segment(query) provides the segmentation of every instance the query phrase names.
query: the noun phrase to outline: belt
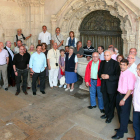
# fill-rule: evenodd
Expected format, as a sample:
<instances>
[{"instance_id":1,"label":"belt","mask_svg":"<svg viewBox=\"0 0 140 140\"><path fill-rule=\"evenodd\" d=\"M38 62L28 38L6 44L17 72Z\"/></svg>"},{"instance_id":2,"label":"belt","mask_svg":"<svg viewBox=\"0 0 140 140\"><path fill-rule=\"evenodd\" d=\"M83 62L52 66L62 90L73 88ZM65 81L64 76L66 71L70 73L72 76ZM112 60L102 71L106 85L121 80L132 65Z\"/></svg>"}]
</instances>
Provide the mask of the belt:
<instances>
[{"instance_id":1,"label":"belt","mask_svg":"<svg viewBox=\"0 0 140 140\"><path fill-rule=\"evenodd\" d=\"M127 94L123 94L119 92L120 95L125 96Z\"/></svg>"},{"instance_id":2,"label":"belt","mask_svg":"<svg viewBox=\"0 0 140 140\"><path fill-rule=\"evenodd\" d=\"M22 70L20 69L15 68L17 69L15 70L22 71L28 71L28 69L27 68Z\"/></svg>"},{"instance_id":3,"label":"belt","mask_svg":"<svg viewBox=\"0 0 140 140\"><path fill-rule=\"evenodd\" d=\"M98 80L96 79L90 78L93 80Z\"/></svg>"},{"instance_id":4,"label":"belt","mask_svg":"<svg viewBox=\"0 0 140 140\"><path fill-rule=\"evenodd\" d=\"M8 63L1 65L0 66L3 66L7 64Z\"/></svg>"}]
</instances>

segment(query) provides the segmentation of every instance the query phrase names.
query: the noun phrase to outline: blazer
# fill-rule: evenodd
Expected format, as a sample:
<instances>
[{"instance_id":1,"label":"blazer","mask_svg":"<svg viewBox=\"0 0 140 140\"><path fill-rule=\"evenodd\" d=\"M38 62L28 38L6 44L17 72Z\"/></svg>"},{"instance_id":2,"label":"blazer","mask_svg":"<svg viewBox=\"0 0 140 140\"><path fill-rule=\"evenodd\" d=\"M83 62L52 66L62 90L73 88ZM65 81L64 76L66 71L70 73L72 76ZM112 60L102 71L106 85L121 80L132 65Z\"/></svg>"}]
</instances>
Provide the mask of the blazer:
<instances>
[{"instance_id":1,"label":"blazer","mask_svg":"<svg viewBox=\"0 0 140 140\"><path fill-rule=\"evenodd\" d=\"M11 66L9 67L13 67L13 62L12 57L8 50L7 49L5 45L4 49L7 50L7 51L9 55L9 62L8 67ZM13 52L12 50L13 54L15 53Z\"/></svg>"},{"instance_id":2,"label":"blazer","mask_svg":"<svg viewBox=\"0 0 140 140\"><path fill-rule=\"evenodd\" d=\"M109 68L108 66L107 71L106 75L107 74L109 75L109 79L103 79L102 80L101 75L105 73L102 72L104 72L104 67L106 60L103 60L100 65L100 69L99 70L98 75L101 80L101 91L102 93L107 92L109 94L113 94L117 93L118 83L119 78L120 74L120 67L118 62L112 59L108 62L109 64Z\"/></svg>"},{"instance_id":3,"label":"blazer","mask_svg":"<svg viewBox=\"0 0 140 140\"><path fill-rule=\"evenodd\" d=\"M93 60L91 60L88 64L86 68L85 74L85 78L84 76L85 79L85 82L88 82L90 87L91 87L91 68ZM99 77L97 77L97 87L100 86L101 86L101 81ZM101 61L99 58L98 71L99 71Z\"/></svg>"}]
</instances>

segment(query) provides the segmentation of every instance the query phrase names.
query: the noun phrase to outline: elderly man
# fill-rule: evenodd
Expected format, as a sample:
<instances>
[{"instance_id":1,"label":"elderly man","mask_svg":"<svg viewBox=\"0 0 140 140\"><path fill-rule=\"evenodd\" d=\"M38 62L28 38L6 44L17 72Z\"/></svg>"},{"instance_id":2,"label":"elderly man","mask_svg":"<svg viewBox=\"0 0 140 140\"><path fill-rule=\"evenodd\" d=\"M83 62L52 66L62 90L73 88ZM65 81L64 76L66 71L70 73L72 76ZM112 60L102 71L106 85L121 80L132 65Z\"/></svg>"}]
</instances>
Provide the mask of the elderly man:
<instances>
[{"instance_id":1,"label":"elderly man","mask_svg":"<svg viewBox=\"0 0 140 140\"><path fill-rule=\"evenodd\" d=\"M62 34L60 34L60 28L58 26L55 31L56 31L56 33L52 38L52 45L55 41L56 42L58 46L57 47L58 50L65 49L63 47L64 39Z\"/></svg>"},{"instance_id":2,"label":"elderly man","mask_svg":"<svg viewBox=\"0 0 140 140\"><path fill-rule=\"evenodd\" d=\"M53 48L48 51L47 59L49 72L49 83L51 88L56 87L57 87L58 79L57 80L58 75L59 67L58 63L60 54L59 50L57 48L57 43L54 43L53 46Z\"/></svg>"},{"instance_id":3,"label":"elderly man","mask_svg":"<svg viewBox=\"0 0 140 140\"><path fill-rule=\"evenodd\" d=\"M45 85L46 69L47 66L46 61L46 57L44 53L42 52L40 51L42 51L42 47L41 45L37 45L36 49L37 51L31 55L30 63L29 64L30 70L33 76L32 77L32 87L33 95L36 95L36 82L38 79L39 76L40 84L40 92L42 92L42 94L45 94Z\"/></svg>"},{"instance_id":4,"label":"elderly man","mask_svg":"<svg viewBox=\"0 0 140 140\"><path fill-rule=\"evenodd\" d=\"M105 51L104 54L105 60L101 62L100 67L98 74L99 78L101 78L101 91L103 94L103 98L105 110L105 114L100 117L103 119L107 118L106 119L106 123L110 123L114 116L115 103L117 90L119 77L120 73L120 67L118 62L112 59L111 58L111 51L109 50Z\"/></svg>"},{"instance_id":5,"label":"elderly man","mask_svg":"<svg viewBox=\"0 0 140 140\"><path fill-rule=\"evenodd\" d=\"M135 63L137 66L140 62L140 58L138 57L137 56L137 49L135 48L131 48L129 52L130 55L134 55L135 57Z\"/></svg>"},{"instance_id":6,"label":"elderly man","mask_svg":"<svg viewBox=\"0 0 140 140\"><path fill-rule=\"evenodd\" d=\"M48 31L47 33L47 28L44 24L42 27L42 32L39 34L38 39L38 44L45 43L47 46L48 51L50 48L51 35Z\"/></svg>"},{"instance_id":7,"label":"elderly man","mask_svg":"<svg viewBox=\"0 0 140 140\"><path fill-rule=\"evenodd\" d=\"M19 53L19 49L22 45L23 47L23 44L21 40L18 40L17 43L17 45L14 49L14 53L17 54ZM28 49L27 45L26 47L25 47L27 51Z\"/></svg>"},{"instance_id":8,"label":"elderly man","mask_svg":"<svg viewBox=\"0 0 140 140\"><path fill-rule=\"evenodd\" d=\"M13 68L13 63L14 53L11 49L11 43L12 42L8 41L6 42L6 46L3 48L8 51L9 57L9 61L7 69L8 77L8 82L9 86L15 86L15 76Z\"/></svg>"},{"instance_id":9,"label":"elderly man","mask_svg":"<svg viewBox=\"0 0 140 140\"><path fill-rule=\"evenodd\" d=\"M17 34L14 39L14 44L15 48L17 45L17 41L20 40L21 40L24 45L24 40L28 40L32 35L31 33L28 37L25 37L22 33L22 29L17 29Z\"/></svg>"},{"instance_id":10,"label":"elderly man","mask_svg":"<svg viewBox=\"0 0 140 140\"><path fill-rule=\"evenodd\" d=\"M103 46L99 46L98 48L98 52L100 55L100 60L104 60L104 47Z\"/></svg>"},{"instance_id":11,"label":"elderly man","mask_svg":"<svg viewBox=\"0 0 140 140\"><path fill-rule=\"evenodd\" d=\"M86 68L85 77L86 86L89 86L90 96L90 104L92 105L88 106L89 109L96 108L96 90L97 92L98 102L99 108L102 114L103 113L104 113L103 97L102 93L100 91L101 85L101 81L99 77L98 76L98 71L100 67L101 60L99 58L99 53L95 52L92 55L92 59L88 64Z\"/></svg>"},{"instance_id":12,"label":"elderly man","mask_svg":"<svg viewBox=\"0 0 140 140\"><path fill-rule=\"evenodd\" d=\"M109 51L110 49L111 53L111 58L116 61L117 61L117 55L115 53L115 47L112 45L111 44L108 48Z\"/></svg>"},{"instance_id":13,"label":"elderly man","mask_svg":"<svg viewBox=\"0 0 140 140\"><path fill-rule=\"evenodd\" d=\"M87 46L83 47L84 53L83 57L86 57L88 62L89 60L90 62L91 56L92 58L92 53L96 51L95 50L94 47L90 46L92 45L91 40L88 40L87 42Z\"/></svg>"},{"instance_id":14,"label":"elderly man","mask_svg":"<svg viewBox=\"0 0 140 140\"><path fill-rule=\"evenodd\" d=\"M6 91L8 90L8 86L7 71L7 66L9 62L9 55L7 51L7 50L4 49L4 46L2 42L0 42L0 71L2 71L3 80L4 82L4 86L3 86Z\"/></svg>"},{"instance_id":15,"label":"elderly man","mask_svg":"<svg viewBox=\"0 0 140 140\"><path fill-rule=\"evenodd\" d=\"M129 63L128 67L129 71L130 71L135 74L136 78L137 76L137 71L136 73L137 65L135 64L135 60L136 60L134 55L128 55L127 60L128 58Z\"/></svg>"},{"instance_id":16,"label":"elderly man","mask_svg":"<svg viewBox=\"0 0 140 140\"><path fill-rule=\"evenodd\" d=\"M132 98L132 94L134 89L135 81L136 79L134 74L128 70L128 63L129 63L127 59L122 59L120 63L121 73L119 78L118 91L119 93L117 95L116 102L116 106L119 120L120 124L120 125L119 129L116 129L114 130L118 132L113 136L112 135L112 139L118 139L123 138L125 132L126 134L128 131L127 126L128 128L128 124L130 113Z\"/></svg>"},{"instance_id":17,"label":"elderly man","mask_svg":"<svg viewBox=\"0 0 140 140\"><path fill-rule=\"evenodd\" d=\"M16 82L17 90L15 94L15 95L19 95L20 91L20 87L21 77L22 75L23 81L22 89L26 96L28 94L26 90L27 86L28 68L29 70L29 59L30 59L28 54L24 53L25 49L24 45L23 47L22 45L19 49L19 53L14 56L13 63L13 67L15 74L16 78Z\"/></svg>"}]
</instances>

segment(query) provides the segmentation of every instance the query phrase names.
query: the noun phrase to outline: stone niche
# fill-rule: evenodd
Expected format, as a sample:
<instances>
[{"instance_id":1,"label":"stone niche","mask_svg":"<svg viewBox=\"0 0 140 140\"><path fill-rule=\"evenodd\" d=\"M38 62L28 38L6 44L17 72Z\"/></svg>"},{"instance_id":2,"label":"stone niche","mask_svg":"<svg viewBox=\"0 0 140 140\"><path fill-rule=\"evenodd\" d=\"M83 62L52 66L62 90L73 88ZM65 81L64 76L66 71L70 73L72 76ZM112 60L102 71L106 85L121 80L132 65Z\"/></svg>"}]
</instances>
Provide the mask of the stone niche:
<instances>
[{"instance_id":1,"label":"stone niche","mask_svg":"<svg viewBox=\"0 0 140 140\"><path fill-rule=\"evenodd\" d=\"M69 31L73 30L75 33L75 35L79 40L80 34L79 30L81 23L86 16L87 15L93 11L100 10L106 10L110 12L110 14L120 19L121 23L120 27L122 31L123 47L123 55L126 56L128 55L128 52L131 47L135 47L138 49L138 53L140 50L139 45L140 37L139 33L140 31L139 27L140 23L139 14L140 9L138 8L132 3L128 0L123 0L123 2L120 0L68 0L65 4L56 15L52 15L51 18L52 35L54 32L55 28L59 26L61 29L61 33L63 34L65 41L68 36Z\"/></svg>"}]
</instances>

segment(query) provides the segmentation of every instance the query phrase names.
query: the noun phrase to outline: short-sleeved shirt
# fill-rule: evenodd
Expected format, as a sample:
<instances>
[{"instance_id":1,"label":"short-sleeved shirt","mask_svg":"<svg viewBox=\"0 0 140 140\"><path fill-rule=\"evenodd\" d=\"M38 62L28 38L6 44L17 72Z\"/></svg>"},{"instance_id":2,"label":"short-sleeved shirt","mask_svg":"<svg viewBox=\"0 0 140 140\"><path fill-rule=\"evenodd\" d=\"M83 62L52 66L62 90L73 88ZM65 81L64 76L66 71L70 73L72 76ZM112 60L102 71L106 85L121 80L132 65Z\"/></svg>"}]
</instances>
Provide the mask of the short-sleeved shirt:
<instances>
[{"instance_id":1,"label":"short-sleeved shirt","mask_svg":"<svg viewBox=\"0 0 140 140\"><path fill-rule=\"evenodd\" d=\"M138 76L136 80L135 87L133 95L133 101L134 111L140 112L140 77Z\"/></svg>"},{"instance_id":2,"label":"short-sleeved shirt","mask_svg":"<svg viewBox=\"0 0 140 140\"><path fill-rule=\"evenodd\" d=\"M46 31L45 33L43 32L40 33L38 37L38 40L41 40L41 43L46 43L48 46L50 44L51 36L51 34L50 33Z\"/></svg>"},{"instance_id":3,"label":"short-sleeved shirt","mask_svg":"<svg viewBox=\"0 0 140 140\"><path fill-rule=\"evenodd\" d=\"M77 55L75 55L75 59L74 60L76 64L78 61ZM66 56L65 55L64 62L66 60ZM70 57L67 58L70 59Z\"/></svg>"},{"instance_id":4,"label":"short-sleeved shirt","mask_svg":"<svg viewBox=\"0 0 140 140\"><path fill-rule=\"evenodd\" d=\"M51 69L56 69L59 67L55 65L57 64L56 63L60 62L59 61L60 51L58 49L54 50L55 49L50 49L48 52L47 56L47 60L48 58L50 63Z\"/></svg>"},{"instance_id":5,"label":"short-sleeved shirt","mask_svg":"<svg viewBox=\"0 0 140 140\"><path fill-rule=\"evenodd\" d=\"M7 63L6 58L9 57L8 51L4 49L2 49L2 51L0 53L0 65L5 65Z\"/></svg>"},{"instance_id":6,"label":"short-sleeved shirt","mask_svg":"<svg viewBox=\"0 0 140 140\"><path fill-rule=\"evenodd\" d=\"M13 61L13 65L15 65L17 69L18 69L22 70L27 69L27 64L29 64L30 55L26 53L23 55L22 55L19 53L15 55Z\"/></svg>"},{"instance_id":7,"label":"short-sleeved shirt","mask_svg":"<svg viewBox=\"0 0 140 140\"><path fill-rule=\"evenodd\" d=\"M90 46L91 47L86 46L82 49L84 49L84 56L82 57L92 57L92 53L96 51L95 50L94 47Z\"/></svg>"},{"instance_id":8,"label":"short-sleeved shirt","mask_svg":"<svg viewBox=\"0 0 140 140\"><path fill-rule=\"evenodd\" d=\"M17 42L17 38L18 36L18 40L21 40L23 45L24 43L25 37L21 35L19 37L17 34L17 37L15 35L14 42Z\"/></svg>"},{"instance_id":9,"label":"short-sleeved shirt","mask_svg":"<svg viewBox=\"0 0 140 140\"><path fill-rule=\"evenodd\" d=\"M135 83L136 79L135 75L127 69L127 71L126 69L123 73L122 70L119 78L118 91L119 92L122 94L126 94L128 90L133 90L134 90ZM133 92L134 91L132 91L131 95Z\"/></svg>"},{"instance_id":10,"label":"short-sleeved shirt","mask_svg":"<svg viewBox=\"0 0 140 140\"><path fill-rule=\"evenodd\" d=\"M114 60L117 61L117 56L118 55L114 54L110 57Z\"/></svg>"},{"instance_id":11,"label":"short-sleeved shirt","mask_svg":"<svg viewBox=\"0 0 140 140\"><path fill-rule=\"evenodd\" d=\"M56 42L58 46L64 39L62 34L56 35L57 34L53 35L52 40L54 40L54 42ZM60 50L60 46L58 49Z\"/></svg>"},{"instance_id":12,"label":"short-sleeved shirt","mask_svg":"<svg viewBox=\"0 0 140 140\"><path fill-rule=\"evenodd\" d=\"M74 48L74 52L77 56L77 54L83 55L84 53L84 51L82 47L78 50L80 51L77 51L77 47Z\"/></svg>"}]
</instances>

